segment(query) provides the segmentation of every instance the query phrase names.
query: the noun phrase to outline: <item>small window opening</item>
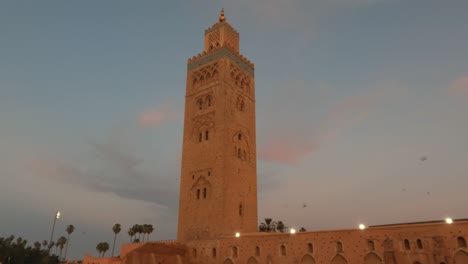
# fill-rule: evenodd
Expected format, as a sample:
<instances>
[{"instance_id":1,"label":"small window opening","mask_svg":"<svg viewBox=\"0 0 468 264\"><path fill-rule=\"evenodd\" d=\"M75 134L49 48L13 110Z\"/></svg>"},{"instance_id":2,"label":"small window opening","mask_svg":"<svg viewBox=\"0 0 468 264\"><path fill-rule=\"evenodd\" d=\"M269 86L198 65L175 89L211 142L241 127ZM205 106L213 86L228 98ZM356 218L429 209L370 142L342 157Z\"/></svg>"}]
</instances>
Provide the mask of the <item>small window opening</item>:
<instances>
[{"instance_id":1,"label":"small window opening","mask_svg":"<svg viewBox=\"0 0 468 264\"><path fill-rule=\"evenodd\" d=\"M196 259L197 255L197 251L194 247L192 250L192 254L194 258L195 257Z\"/></svg>"},{"instance_id":2,"label":"small window opening","mask_svg":"<svg viewBox=\"0 0 468 264\"><path fill-rule=\"evenodd\" d=\"M210 50L213 49L213 45L211 43L210 48Z\"/></svg>"},{"instance_id":3,"label":"small window opening","mask_svg":"<svg viewBox=\"0 0 468 264\"><path fill-rule=\"evenodd\" d=\"M375 246L374 241L369 240L367 243L368 245L368 249L369 251L373 251L375 250Z\"/></svg>"},{"instance_id":4,"label":"small window opening","mask_svg":"<svg viewBox=\"0 0 468 264\"><path fill-rule=\"evenodd\" d=\"M233 258L237 258L238 256L238 248L237 247L233 247L232 250L232 256Z\"/></svg>"},{"instance_id":5,"label":"small window opening","mask_svg":"<svg viewBox=\"0 0 468 264\"><path fill-rule=\"evenodd\" d=\"M238 140L241 140L242 138L242 134L239 133L238 136Z\"/></svg>"},{"instance_id":6,"label":"small window opening","mask_svg":"<svg viewBox=\"0 0 468 264\"><path fill-rule=\"evenodd\" d=\"M205 131L205 140L208 140L209 138L209 132L207 131Z\"/></svg>"},{"instance_id":7,"label":"small window opening","mask_svg":"<svg viewBox=\"0 0 468 264\"><path fill-rule=\"evenodd\" d=\"M199 110L202 110L203 106L203 104L202 100L199 100L198 102L198 106Z\"/></svg>"},{"instance_id":8,"label":"small window opening","mask_svg":"<svg viewBox=\"0 0 468 264\"><path fill-rule=\"evenodd\" d=\"M194 177L196 176L192 175L192 179L196 178Z\"/></svg>"},{"instance_id":9,"label":"small window opening","mask_svg":"<svg viewBox=\"0 0 468 264\"><path fill-rule=\"evenodd\" d=\"M285 245L281 245L280 250L281 256L286 256L286 246Z\"/></svg>"},{"instance_id":10,"label":"small window opening","mask_svg":"<svg viewBox=\"0 0 468 264\"><path fill-rule=\"evenodd\" d=\"M208 170L208 176L212 175L211 174L210 170L209 172Z\"/></svg>"},{"instance_id":11,"label":"small window opening","mask_svg":"<svg viewBox=\"0 0 468 264\"><path fill-rule=\"evenodd\" d=\"M201 132L200 134L199 132L199 142L202 142L202 137L203 137Z\"/></svg>"},{"instance_id":12,"label":"small window opening","mask_svg":"<svg viewBox=\"0 0 468 264\"><path fill-rule=\"evenodd\" d=\"M337 242L336 247L337 254L338 253L342 253L343 251L343 246L341 242Z\"/></svg>"},{"instance_id":13,"label":"small window opening","mask_svg":"<svg viewBox=\"0 0 468 264\"><path fill-rule=\"evenodd\" d=\"M421 239L417 239L417 247L418 249L422 249L423 247Z\"/></svg>"},{"instance_id":14,"label":"small window opening","mask_svg":"<svg viewBox=\"0 0 468 264\"><path fill-rule=\"evenodd\" d=\"M239 216L242 216L243 214L243 206L241 203L239 206Z\"/></svg>"},{"instance_id":15,"label":"small window opening","mask_svg":"<svg viewBox=\"0 0 468 264\"><path fill-rule=\"evenodd\" d=\"M216 258L216 252L217 254L216 249L217 248L213 248L212 251L212 257L215 258Z\"/></svg>"},{"instance_id":16,"label":"small window opening","mask_svg":"<svg viewBox=\"0 0 468 264\"><path fill-rule=\"evenodd\" d=\"M216 47L219 47L220 46L219 42L216 42Z\"/></svg>"},{"instance_id":17,"label":"small window opening","mask_svg":"<svg viewBox=\"0 0 468 264\"><path fill-rule=\"evenodd\" d=\"M260 255L260 247L256 246L255 250L255 254L258 258Z\"/></svg>"},{"instance_id":18,"label":"small window opening","mask_svg":"<svg viewBox=\"0 0 468 264\"><path fill-rule=\"evenodd\" d=\"M200 189L197 189L197 199L200 199Z\"/></svg>"},{"instance_id":19,"label":"small window opening","mask_svg":"<svg viewBox=\"0 0 468 264\"><path fill-rule=\"evenodd\" d=\"M462 237L458 237L457 239L457 243L459 248L465 248L467 247L466 240Z\"/></svg>"},{"instance_id":20,"label":"small window opening","mask_svg":"<svg viewBox=\"0 0 468 264\"><path fill-rule=\"evenodd\" d=\"M410 249L410 244L408 239L406 239L405 238L404 243L405 250L410 250L411 248Z\"/></svg>"},{"instance_id":21,"label":"small window opening","mask_svg":"<svg viewBox=\"0 0 468 264\"><path fill-rule=\"evenodd\" d=\"M308 243L308 249L309 253L313 253L313 244L312 243Z\"/></svg>"},{"instance_id":22,"label":"small window opening","mask_svg":"<svg viewBox=\"0 0 468 264\"><path fill-rule=\"evenodd\" d=\"M207 190L205 187L203 190L203 198L206 199L207 195Z\"/></svg>"}]
</instances>

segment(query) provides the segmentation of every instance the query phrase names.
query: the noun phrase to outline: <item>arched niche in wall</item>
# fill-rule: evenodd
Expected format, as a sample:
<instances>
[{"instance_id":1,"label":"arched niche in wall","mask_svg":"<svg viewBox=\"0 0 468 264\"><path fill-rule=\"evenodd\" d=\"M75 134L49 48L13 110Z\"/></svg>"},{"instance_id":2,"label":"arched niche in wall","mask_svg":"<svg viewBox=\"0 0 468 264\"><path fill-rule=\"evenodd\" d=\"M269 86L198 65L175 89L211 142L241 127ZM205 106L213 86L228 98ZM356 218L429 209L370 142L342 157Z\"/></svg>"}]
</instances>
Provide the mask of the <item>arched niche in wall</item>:
<instances>
[{"instance_id":1,"label":"arched niche in wall","mask_svg":"<svg viewBox=\"0 0 468 264\"><path fill-rule=\"evenodd\" d=\"M382 261L380 257L374 253L369 253L369 254L365 256L364 260L364 264L382 264Z\"/></svg>"},{"instance_id":2,"label":"arched niche in wall","mask_svg":"<svg viewBox=\"0 0 468 264\"><path fill-rule=\"evenodd\" d=\"M258 264L258 262L253 256L249 258L247 262L247 264Z\"/></svg>"},{"instance_id":3,"label":"arched niche in wall","mask_svg":"<svg viewBox=\"0 0 468 264\"><path fill-rule=\"evenodd\" d=\"M300 263L303 264L315 264L315 260L311 255L307 254L303 256Z\"/></svg>"},{"instance_id":4,"label":"arched niche in wall","mask_svg":"<svg viewBox=\"0 0 468 264\"><path fill-rule=\"evenodd\" d=\"M464 251L461 250L457 252L454 257L454 263L457 264L464 264L468 263L468 253Z\"/></svg>"},{"instance_id":5,"label":"arched niche in wall","mask_svg":"<svg viewBox=\"0 0 468 264\"><path fill-rule=\"evenodd\" d=\"M331 261L331 264L348 264L347 260L341 255L340 254L336 255Z\"/></svg>"},{"instance_id":6,"label":"arched niche in wall","mask_svg":"<svg viewBox=\"0 0 468 264\"><path fill-rule=\"evenodd\" d=\"M222 263L225 264L234 264L232 260L228 258L229 259L227 259Z\"/></svg>"}]
</instances>

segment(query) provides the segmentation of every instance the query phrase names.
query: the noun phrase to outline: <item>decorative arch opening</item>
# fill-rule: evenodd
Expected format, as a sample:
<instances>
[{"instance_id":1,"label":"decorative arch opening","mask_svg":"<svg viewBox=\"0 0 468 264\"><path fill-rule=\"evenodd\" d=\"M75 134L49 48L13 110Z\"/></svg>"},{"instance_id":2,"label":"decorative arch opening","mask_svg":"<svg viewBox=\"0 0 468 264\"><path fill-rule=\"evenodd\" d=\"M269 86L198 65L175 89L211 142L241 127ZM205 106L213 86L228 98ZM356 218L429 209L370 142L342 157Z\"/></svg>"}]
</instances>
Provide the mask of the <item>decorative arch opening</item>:
<instances>
[{"instance_id":1,"label":"decorative arch opening","mask_svg":"<svg viewBox=\"0 0 468 264\"><path fill-rule=\"evenodd\" d=\"M423 245L421 239L417 239L417 248L419 249L423 249Z\"/></svg>"},{"instance_id":2,"label":"decorative arch opening","mask_svg":"<svg viewBox=\"0 0 468 264\"><path fill-rule=\"evenodd\" d=\"M214 70L212 76L212 78L217 78L219 74L217 70Z\"/></svg>"},{"instance_id":3,"label":"decorative arch opening","mask_svg":"<svg viewBox=\"0 0 468 264\"><path fill-rule=\"evenodd\" d=\"M407 239L405 239L404 242L404 246L405 250L410 250L411 249L409 240Z\"/></svg>"},{"instance_id":4,"label":"decorative arch opening","mask_svg":"<svg viewBox=\"0 0 468 264\"><path fill-rule=\"evenodd\" d=\"M375 249L375 245L374 241L370 240L369 239L367 243L368 247L369 252L370 251L374 251Z\"/></svg>"},{"instance_id":5,"label":"decorative arch opening","mask_svg":"<svg viewBox=\"0 0 468 264\"><path fill-rule=\"evenodd\" d=\"M459 251L455 254L454 258L454 262L458 264L463 264L468 263L468 253L464 251Z\"/></svg>"},{"instance_id":6,"label":"decorative arch opening","mask_svg":"<svg viewBox=\"0 0 468 264\"><path fill-rule=\"evenodd\" d=\"M311 255L307 254L303 256L300 262L302 264L315 264L315 260Z\"/></svg>"},{"instance_id":7,"label":"decorative arch opening","mask_svg":"<svg viewBox=\"0 0 468 264\"><path fill-rule=\"evenodd\" d=\"M370 252L364 259L364 264L382 264L382 261L380 257L374 253Z\"/></svg>"},{"instance_id":8,"label":"decorative arch opening","mask_svg":"<svg viewBox=\"0 0 468 264\"><path fill-rule=\"evenodd\" d=\"M281 245L280 248L280 255L282 256L286 256L287 252L286 251L286 246L285 245Z\"/></svg>"},{"instance_id":9,"label":"decorative arch opening","mask_svg":"<svg viewBox=\"0 0 468 264\"><path fill-rule=\"evenodd\" d=\"M331 264L346 264L348 263L346 259L341 255L337 254L339 255L337 255L331 260Z\"/></svg>"},{"instance_id":10,"label":"decorative arch opening","mask_svg":"<svg viewBox=\"0 0 468 264\"><path fill-rule=\"evenodd\" d=\"M314 252L314 248L312 243L308 243L308 251L309 253L313 253Z\"/></svg>"},{"instance_id":11,"label":"decorative arch opening","mask_svg":"<svg viewBox=\"0 0 468 264\"><path fill-rule=\"evenodd\" d=\"M247 264L258 264L258 261L253 256L249 258L247 262Z\"/></svg>"},{"instance_id":12,"label":"decorative arch opening","mask_svg":"<svg viewBox=\"0 0 468 264\"><path fill-rule=\"evenodd\" d=\"M231 252L232 250L232 256L233 258L237 258L238 256L238 248L236 247L232 247Z\"/></svg>"},{"instance_id":13,"label":"decorative arch opening","mask_svg":"<svg viewBox=\"0 0 468 264\"><path fill-rule=\"evenodd\" d=\"M238 211L239 215L239 216L243 216L243 206L241 202L239 205L239 213Z\"/></svg>"},{"instance_id":14,"label":"decorative arch opening","mask_svg":"<svg viewBox=\"0 0 468 264\"><path fill-rule=\"evenodd\" d=\"M217 253L216 248L213 248L212 251L212 257L215 258L216 258Z\"/></svg>"},{"instance_id":15,"label":"decorative arch opening","mask_svg":"<svg viewBox=\"0 0 468 264\"><path fill-rule=\"evenodd\" d=\"M338 253L342 253L343 251L343 247L342 242L338 241L336 245L336 252Z\"/></svg>"},{"instance_id":16,"label":"decorative arch opening","mask_svg":"<svg viewBox=\"0 0 468 264\"><path fill-rule=\"evenodd\" d=\"M206 80L209 80L211 78L211 74L209 73L210 72L206 73Z\"/></svg>"},{"instance_id":17,"label":"decorative arch opening","mask_svg":"<svg viewBox=\"0 0 468 264\"><path fill-rule=\"evenodd\" d=\"M466 240L462 237L457 237L457 242L458 248L465 248L467 247Z\"/></svg>"},{"instance_id":18,"label":"decorative arch opening","mask_svg":"<svg viewBox=\"0 0 468 264\"><path fill-rule=\"evenodd\" d=\"M255 256L259 257L260 255L260 247L258 246L256 246L255 251Z\"/></svg>"},{"instance_id":19,"label":"decorative arch opening","mask_svg":"<svg viewBox=\"0 0 468 264\"><path fill-rule=\"evenodd\" d=\"M228 259L225 260L223 264L234 264L232 260L228 258Z\"/></svg>"}]
</instances>

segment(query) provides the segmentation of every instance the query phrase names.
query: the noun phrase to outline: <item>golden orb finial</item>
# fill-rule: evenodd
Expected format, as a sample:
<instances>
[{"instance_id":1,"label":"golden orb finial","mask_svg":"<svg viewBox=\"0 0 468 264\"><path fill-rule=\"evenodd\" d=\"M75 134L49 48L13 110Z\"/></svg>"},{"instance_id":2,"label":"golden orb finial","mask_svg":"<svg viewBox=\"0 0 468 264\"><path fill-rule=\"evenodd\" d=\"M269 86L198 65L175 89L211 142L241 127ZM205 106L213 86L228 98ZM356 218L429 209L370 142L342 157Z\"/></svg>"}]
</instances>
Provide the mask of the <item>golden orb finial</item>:
<instances>
[{"instance_id":1,"label":"golden orb finial","mask_svg":"<svg viewBox=\"0 0 468 264\"><path fill-rule=\"evenodd\" d=\"M220 18L219 16L219 21L222 22L226 21L225 15L224 12L224 8L222 8L221 11Z\"/></svg>"}]
</instances>

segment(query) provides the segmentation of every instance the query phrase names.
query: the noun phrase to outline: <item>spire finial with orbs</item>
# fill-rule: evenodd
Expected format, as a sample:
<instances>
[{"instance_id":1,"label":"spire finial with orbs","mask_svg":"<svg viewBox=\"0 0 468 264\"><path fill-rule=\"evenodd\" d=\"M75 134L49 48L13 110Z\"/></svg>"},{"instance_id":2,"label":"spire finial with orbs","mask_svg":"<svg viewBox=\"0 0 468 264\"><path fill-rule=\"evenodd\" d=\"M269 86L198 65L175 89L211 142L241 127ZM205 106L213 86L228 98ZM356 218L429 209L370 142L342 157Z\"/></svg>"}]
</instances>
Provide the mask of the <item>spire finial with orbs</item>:
<instances>
[{"instance_id":1,"label":"spire finial with orbs","mask_svg":"<svg viewBox=\"0 0 468 264\"><path fill-rule=\"evenodd\" d=\"M219 21L222 22L226 21L225 15L224 12L224 8L222 8L221 11L220 18L219 16Z\"/></svg>"}]
</instances>

